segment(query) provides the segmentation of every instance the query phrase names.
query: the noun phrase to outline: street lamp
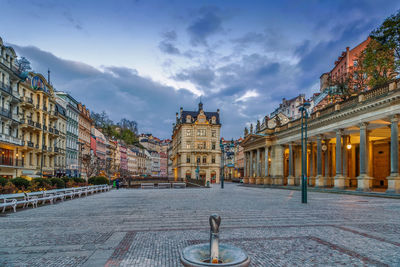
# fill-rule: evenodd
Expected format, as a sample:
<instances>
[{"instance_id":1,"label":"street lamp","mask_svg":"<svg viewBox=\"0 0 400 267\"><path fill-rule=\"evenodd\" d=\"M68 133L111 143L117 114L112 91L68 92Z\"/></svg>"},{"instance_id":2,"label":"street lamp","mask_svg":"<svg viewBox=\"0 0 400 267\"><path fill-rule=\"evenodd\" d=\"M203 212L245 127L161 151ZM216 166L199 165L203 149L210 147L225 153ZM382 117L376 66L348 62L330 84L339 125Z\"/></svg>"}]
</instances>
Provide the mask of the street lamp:
<instances>
[{"instance_id":1,"label":"street lamp","mask_svg":"<svg viewBox=\"0 0 400 267\"><path fill-rule=\"evenodd\" d=\"M222 164L221 173L221 189L225 188L224 187L224 145L222 141L222 139L220 139L221 156L221 166Z\"/></svg>"},{"instance_id":2,"label":"street lamp","mask_svg":"<svg viewBox=\"0 0 400 267\"><path fill-rule=\"evenodd\" d=\"M302 199L302 203L307 203L307 124L308 114L307 109L310 105L310 103L309 102L305 102L300 106L299 110L301 113L301 141L302 163L302 168L301 185Z\"/></svg>"}]
</instances>

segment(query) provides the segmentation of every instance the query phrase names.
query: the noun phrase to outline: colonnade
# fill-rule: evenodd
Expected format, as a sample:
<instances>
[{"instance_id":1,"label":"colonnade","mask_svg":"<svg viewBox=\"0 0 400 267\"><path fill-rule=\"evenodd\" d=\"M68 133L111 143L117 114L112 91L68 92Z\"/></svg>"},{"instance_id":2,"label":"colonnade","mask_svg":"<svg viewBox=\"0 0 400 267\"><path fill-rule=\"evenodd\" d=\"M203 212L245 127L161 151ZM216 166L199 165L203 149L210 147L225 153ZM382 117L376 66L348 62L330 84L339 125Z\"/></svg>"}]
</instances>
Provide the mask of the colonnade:
<instances>
[{"instance_id":1,"label":"colonnade","mask_svg":"<svg viewBox=\"0 0 400 267\"><path fill-rule=\"evenodd\" d=\"M309 136L307 152L307 169L308 185L316 187L332 187L339 190L351 188L361 191L369 191L377 186L389 193L400 193L399 158L399 138L398 134L399 116L393 115L383 120L384 124L377 127L377 123L362 122L356 125L336 129L336 130ZM262 146L251 148L245 147L245 164L244 183L254 184L299 186L301 174L301 152L300 140L295 140L288 143L266 142ZM375 168L387 168L387 177L379 180L375 177L372 168L375 161ZM375 144L381 144L389 146L387 150L380 148L372 153ZM385 152L388 156L387 161L377 162L377 158L381 158Z\"/></svg>"}]
</instances>

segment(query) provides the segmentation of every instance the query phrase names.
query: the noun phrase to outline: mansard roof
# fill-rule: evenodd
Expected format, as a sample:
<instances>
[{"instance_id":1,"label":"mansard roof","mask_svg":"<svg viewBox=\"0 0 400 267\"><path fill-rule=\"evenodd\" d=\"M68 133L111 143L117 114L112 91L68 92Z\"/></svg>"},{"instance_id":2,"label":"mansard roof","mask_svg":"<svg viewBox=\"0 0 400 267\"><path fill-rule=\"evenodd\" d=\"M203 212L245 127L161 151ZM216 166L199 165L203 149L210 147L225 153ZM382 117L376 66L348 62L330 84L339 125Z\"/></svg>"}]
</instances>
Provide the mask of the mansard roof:
<instances>
[{"instance_id":1,"label":"mansard roof","mask_svg":"<svg viewBox=\"0 0 400 267\"><path fill-rule=\"evenodd\" d=\"M184 111L183 109L181 117L181 121L182 123L186 123L186 118L189 114L192 118L192 122L196 121L197 119L197 117L200 113L200 111ZM216 124L220 124L219 115L219 113L217 112L204 112L207 121L210 121L214 115L216 118Z\"/></svg>"}]
</instances>

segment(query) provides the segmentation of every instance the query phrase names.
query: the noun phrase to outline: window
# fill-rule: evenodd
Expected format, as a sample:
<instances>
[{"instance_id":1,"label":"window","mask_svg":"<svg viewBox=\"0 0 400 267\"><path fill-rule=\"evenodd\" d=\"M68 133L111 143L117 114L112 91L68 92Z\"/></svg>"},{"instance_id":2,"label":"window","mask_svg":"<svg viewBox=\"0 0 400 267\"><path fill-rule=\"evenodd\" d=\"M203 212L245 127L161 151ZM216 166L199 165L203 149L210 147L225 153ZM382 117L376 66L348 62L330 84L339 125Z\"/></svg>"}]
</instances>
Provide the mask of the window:
<instances>
[{"instance_id":1,"label":"window","mask_svg":"<svg viewBox=\"0 0 400 267\"><path fill-rule=\"evenodd\" d=\"M186 131L186 136L192 136L192 130L188 129Z\"/></svg>"},{"instance_id":2,"label":"window","mask_svg":"<svg viewBox=\"0 0 400 267\"><path fill-rule=\"evenodd\" d=\"M215 150L216 148L216 143L214 142L212 142L212 150Z\"/></svg>"},{"instance_id":3,"label":"window","mask_svg":"<svg viewBox=\"0 0 400 267\"><path fill-rule=\"evenodd\" d=\"M197 136L206 136L206 130L204 129L198 129L197 132Z\"/></svg>"},{"instance_id":4,"label":"window","mask_svg":"<svg viewBox=\"0 0 400 267\"><path fill-rule=\"evenodd\" d=\"M211 135L212 133L212 137L216 137L216 131L214 130L212 130Z\"/></svg>"},{"instance_id":5,"label":"window","mask_svg":"<svg viewBox=\"0 0 400 267\"><path fill-rule=\"evenodd\" d=\"M214 115L212 118L212 124L216 124L216 117Z\"/></svg>"},{"instance_id":6,"label":"window","mask_svg":"<svg viewBox=\"0 0 400 267\"><path fill-rule=\"evenodd\" d=\"M191 123L191 117L192 116L188 115L186 117L186 123Z\"/></svg>"},{"instance_id":7,"label":"window","mask_svg":"<svg viewBox=\"0 0 400 267\"><path fill-rule=\"evenodd\" d=\"M205 155L203 158L203 162L204 164L207 163L207 157Z\"/></svg>"},{"instance_id":8,"label":"window","mask_svg":"<svg viewBox=\"0 0 400 267\"><path fill-rule=\"evenodd\" d=\"M187 156L186 159L186 163L190 163L190 156Z\"/></svg>"},{"instance_id":9,"label":"window","mask_svg":"<svg viewBox=\"0 0 400 267\"><path fill-rule=\"evenodd\" d=\"M358 66L358 61L356 60L354 60L353 63L354 66Z\"/></svg>"},{"instance_id":10,"label":"window","mask_svg":"<svg viewBox=\"0 0 400 267\"><path fill-rule=\"evenodd\" d=\"M216 163L216 161L215 156L212 156L212 163Z\"/></svg>"},{"instance_id":11,"label":"window","mask_svg":"<svg viewBox=\"0 0 400 267\"><path fill-rule=\"evenodd\" d=\"M197 159L197 163L200 163L201 158L198 156Z\"/></svg>"}]
</instances>

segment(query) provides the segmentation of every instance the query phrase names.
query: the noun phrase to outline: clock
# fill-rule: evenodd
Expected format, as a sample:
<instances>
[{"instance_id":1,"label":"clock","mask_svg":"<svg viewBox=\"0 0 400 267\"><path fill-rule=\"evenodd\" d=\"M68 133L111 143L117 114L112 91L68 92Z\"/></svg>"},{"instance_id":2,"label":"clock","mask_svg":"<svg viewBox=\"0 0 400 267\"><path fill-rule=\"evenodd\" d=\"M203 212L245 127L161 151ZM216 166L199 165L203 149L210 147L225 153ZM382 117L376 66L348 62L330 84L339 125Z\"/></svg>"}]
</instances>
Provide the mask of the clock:
<instances>
[{"instance_id":1,"label":"clock","mask_svg":"<svg viewBox=\"0 0 400 267\"><path fill-rule=\"evenodd\" d=\"M270 129L275 127L276 125L275 119L270 119L267 124L268 125L268 129L269 127Z\"/></svg>"},{"instance_id":2,"label":"clock","mask_svg":"<svg viewBox=\"0 0 400 267\"><path fill-rule=\"evenodd\" d=\"M327 146L325 145L326 144L322 145L321 149L323 150L321 151L326 151L327 150Z\"/></svg>"}]
</instances>

